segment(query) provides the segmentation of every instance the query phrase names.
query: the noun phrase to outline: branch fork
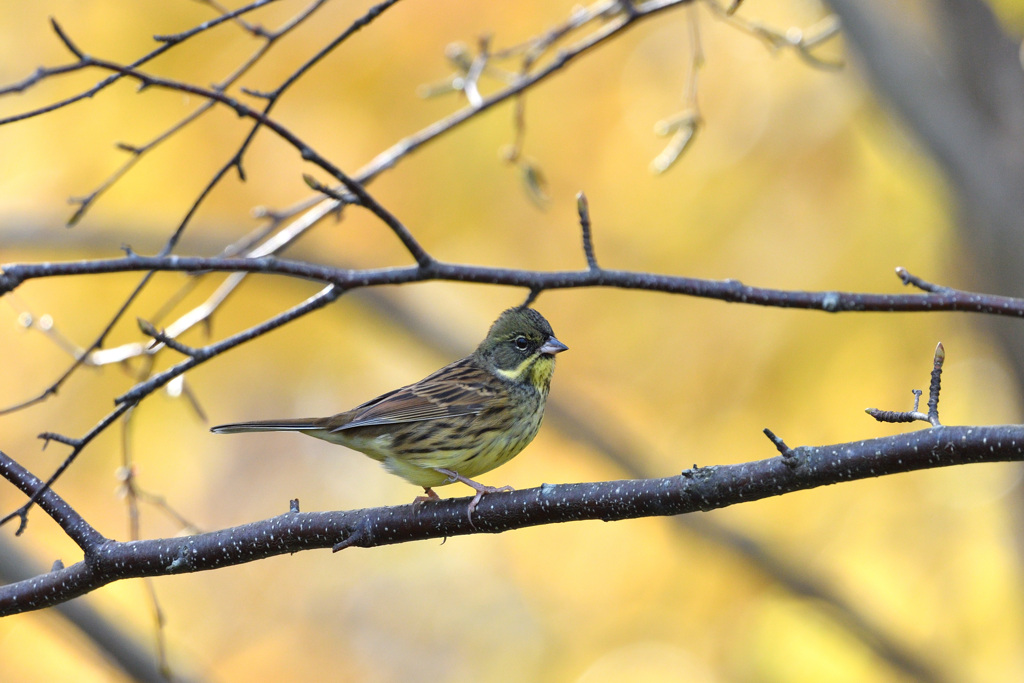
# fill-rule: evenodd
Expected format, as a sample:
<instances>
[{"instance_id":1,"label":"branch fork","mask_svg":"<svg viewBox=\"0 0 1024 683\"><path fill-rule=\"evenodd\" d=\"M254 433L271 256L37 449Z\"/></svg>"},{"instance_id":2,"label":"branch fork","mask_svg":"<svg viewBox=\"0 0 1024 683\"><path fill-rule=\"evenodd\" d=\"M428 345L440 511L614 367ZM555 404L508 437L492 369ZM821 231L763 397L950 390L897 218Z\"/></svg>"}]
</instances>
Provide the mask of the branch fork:
<instances>
[{"instance_id":1,"label":"branch fork","mask_svg":"<svg viewBox=\"0 0 1024 683\"><path fill-rule=\"evenodd\" d=\"M942 426L939 419L938 408L942 369L945 357L944 345L940 341L935 348L929 388L928 412L924 413L919 410L919 403L923 392L919 390L911 390L915 397L913 408L909 411L887 411L869 408L865 411L879 422L898 423L907 423L915 421L922 421L927 422L933 427Z\"/></svg>"}]
</instances>

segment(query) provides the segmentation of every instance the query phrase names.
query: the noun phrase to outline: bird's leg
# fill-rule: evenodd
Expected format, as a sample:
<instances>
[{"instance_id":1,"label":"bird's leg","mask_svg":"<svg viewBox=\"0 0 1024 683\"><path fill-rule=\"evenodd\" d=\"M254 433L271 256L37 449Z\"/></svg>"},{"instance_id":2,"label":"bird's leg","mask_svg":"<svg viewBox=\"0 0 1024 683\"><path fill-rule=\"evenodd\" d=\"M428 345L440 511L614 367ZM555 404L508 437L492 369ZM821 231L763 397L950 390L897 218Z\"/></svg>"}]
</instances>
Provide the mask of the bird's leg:
<instances>
[{"instance_id":1,"label":"bird's leg","mask_svg":"<svg viewBox=\"0 0 1024 683\"><path fill-rule=\"evenodd\" d=\"M458 481L474 489L476 494L470 503L467 512L471 525L472 523L472 514L482 497L483 493L490 493L515 490L510 486L494 487L481 484L450 469L435 467L434 470L450 478L451 482Z\"/></svg>"}]
</instances>

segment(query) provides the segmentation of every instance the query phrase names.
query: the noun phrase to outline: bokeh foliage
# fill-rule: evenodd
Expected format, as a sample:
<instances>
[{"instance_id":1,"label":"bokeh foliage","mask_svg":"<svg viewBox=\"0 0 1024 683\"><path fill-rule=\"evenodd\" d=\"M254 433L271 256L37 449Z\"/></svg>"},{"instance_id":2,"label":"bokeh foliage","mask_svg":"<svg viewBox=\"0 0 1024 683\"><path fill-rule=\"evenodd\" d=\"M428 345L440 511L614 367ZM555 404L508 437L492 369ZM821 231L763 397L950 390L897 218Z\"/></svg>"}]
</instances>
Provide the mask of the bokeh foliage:
<instances>
[{"instance_id":1,"label":"bokeh foliage","mask_svg":"<svg viewBox=\"0 0 1024 683\"><path fill-rule=\"evenodd\" d=\"M546 211L532 202L499 152L513 137L511 106L499 107L413 155L372 183L371 190L442 260L547 270L582 266L574 194L582 188L590 199L598 257L603 265L807 290L894 291L897 265L937 282L958 285L966 267L956 253L945 185L902 128L873 99L855 68L820 72L700 13L704 55L699 94L705 124L685 157L663 176L647 171L664 142L653 124L679 110L688 67L691 12L685 8L645 22L528 94L526 151L548 179ZM794 597L735 551L662 519L610 524L585 523L363 551L304 553L220 571L157 580L172 667L215 680L336 678L340 680L677 680L896 681L904 678L817 603ZM1021 407L997 348L968 315L826 314L758 308L639 292L575 290L545 293L537 304L571 350L560 357L552 400L588 404L631 446L638 470L664 476L688 467L769 457L775 452L759 431L767 425L792 444L837 442L894 433L863 415L863 407L907 408L912 388L924 388L936 340L948 349L942 415L948 424L1020 422ZM828 585L893 639L953 680L1016 681L1024 659L1020 559L1010 495L1021 474L1017 465L984 465L852 483L714 512L714 521L745 532ZM88 192L124 159L112 143L145 141L198 104L176 93L144 91L124 83L90 101L0 130L0 262L112 256L124 242L143 253L157 248L249 128L220 110L146 158L70 232L64 198ZM416 88L446 75L445 44L492 32L496 45L517 43L565 16L568 5L446 2L401 4L319 66L284 99L274 115L347 171L356 169L392 143L460 106L457 95L421 100ZM280 514L294 497L309 511L407 502L418 492L358 454L298 436L216 437L183 399L155 395L133 414L128 436L141 482L205 530ZM379 309L380 301L359 293L189 374L189 384L213 421L336 412L428 372L455 357L414 336ZM46 20L54 15L85 50L125 62L152 48L151 35L185 29L212 15L202 3L2 2L0 83L67 59ZM1 404L10 404L40 390L63 370L69 358L38 331L18 329L19 313L51 314L60 332L81 345L92 339L137 280L135 274L32 282L0 307ZM252 229L251 206L282 207L309 196L295 152L263 133L247 158L248 181L218 188L186 235L181 253L209 253ZM40 451L39 431L81 434L131 382L115 368L81 372L54 400L0 419L1 448L44 472L59 463L61 447ZM13 680L117 680L118 673L51 612L0 620L0 660ZM396 305L413 310L468 352L498 311L523 299L520 290L427 283L384 292ZM484 480L518 487L627 476L551 422L523 455ZM122 459L119 434L111 432L92 444L57 489L107 535L126 537L126 517L114 474ZM384 266L409 260L391 234L370 216L351 210L303 240L291 255L332 264ZM253 48L252 37L227 26L154 65L162 73L203 84L217 80ZM276 83L366 8L333 2L244 81L257 90ZM312 284L253 277L246 290L213 319L215 337L256 322L313 293ZM86 598L128 631L151 639L152 619L141 582L123 582ZM14 541L40 563L78 560L76 547L37 510L26 535ZM750 2L743 12L777 26L810 26L825 13L815 2ZM1 117L92 84L96 73L55 80L0 103ZM146 292L139 310L156 310L185 280L166 273ZM180 525L144 507L143 536L175 535ZM284 1L259 17L272 27L300 6ZM114 332L110 345L137 338L133 319ZM0 492L4 512L22 501L6 486ZM212 290L211 281L177 310Z\"/></svg>"}]
</instances>

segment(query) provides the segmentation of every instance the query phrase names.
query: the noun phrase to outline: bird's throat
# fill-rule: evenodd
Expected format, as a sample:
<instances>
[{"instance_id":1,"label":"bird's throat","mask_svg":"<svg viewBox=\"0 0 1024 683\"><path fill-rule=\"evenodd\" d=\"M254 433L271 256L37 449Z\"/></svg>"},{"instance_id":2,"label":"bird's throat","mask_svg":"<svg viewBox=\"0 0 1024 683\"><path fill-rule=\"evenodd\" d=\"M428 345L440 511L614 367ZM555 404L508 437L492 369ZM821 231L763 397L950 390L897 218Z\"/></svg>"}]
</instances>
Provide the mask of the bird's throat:
<instances>
[{"instance_id":1,"label":"bird's throat","mask_svg":"<svg viewBox=\"0 0 1024 683\"><path fill-rule=\"evenodd\" d=\"M494 372L500 376L513 382L530 384L545 394L549 388L555 364L555 360L553 356L539 354L528 358L513 369L494 368Z\"/></svg>"}]
</instances>

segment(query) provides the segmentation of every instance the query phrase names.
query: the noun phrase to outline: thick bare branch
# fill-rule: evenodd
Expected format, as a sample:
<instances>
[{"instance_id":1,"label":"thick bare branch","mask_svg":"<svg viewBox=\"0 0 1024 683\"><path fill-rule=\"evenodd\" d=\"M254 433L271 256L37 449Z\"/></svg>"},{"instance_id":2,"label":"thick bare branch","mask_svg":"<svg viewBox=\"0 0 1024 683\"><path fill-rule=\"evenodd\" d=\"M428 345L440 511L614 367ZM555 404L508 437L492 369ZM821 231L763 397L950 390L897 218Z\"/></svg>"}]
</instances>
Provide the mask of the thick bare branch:
<instances>
[{"instance_id":1,"label":"thick bare branch","mask_svg":"<svg viewBox=\"0 0 1024 683\"><path fill-rule=\"evenodd\" d=\"M468 498L447 499L416 504L336 512L290 512L273 518L215 532L186 537L126 542L105 541L86 546L85 560L32 579L0 587L0 617L59 604L119 579L197 572L236 565L286 553L326 548L370 547L477 533L496 533L538 525L597 519L608 521L705 511L840 482L937 467L974 463L1024 460L1024 425L1003 425L986 427L936 427L907 434L835 445L788 449L784 456L739 464L688 469L677 475L663 478L552 485L484 496L470 521L465 513ZM63 504L51 490L45 498ZM0 463L13 462L2 455Z\"/></svg>"}]
</instances>

